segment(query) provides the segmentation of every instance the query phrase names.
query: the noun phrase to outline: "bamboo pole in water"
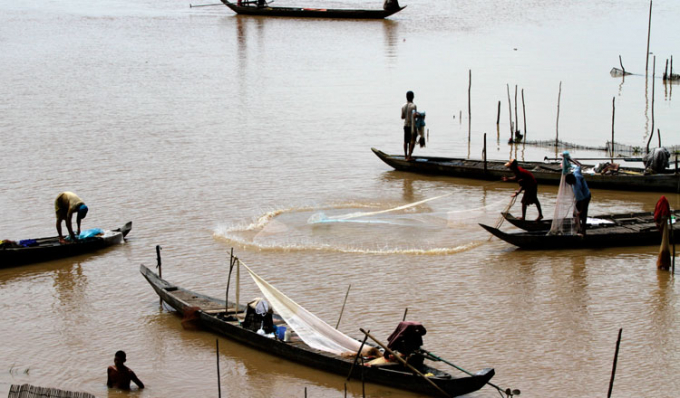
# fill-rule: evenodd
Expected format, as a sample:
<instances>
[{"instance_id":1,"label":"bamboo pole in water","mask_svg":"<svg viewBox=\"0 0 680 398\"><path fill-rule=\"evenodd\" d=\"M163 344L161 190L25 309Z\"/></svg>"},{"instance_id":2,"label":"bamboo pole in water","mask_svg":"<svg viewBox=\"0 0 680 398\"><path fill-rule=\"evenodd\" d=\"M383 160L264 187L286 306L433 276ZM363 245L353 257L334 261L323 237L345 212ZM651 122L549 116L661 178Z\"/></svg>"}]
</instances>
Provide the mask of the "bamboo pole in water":
<instances>
[{"instance_id":1,"label":"bamboo pole in water","mask_svg":"<svg viewBox=\"0 0 680 398\"><path fill-rule=\"evenodd\" d=\"M510 133L510 142L513 142L514 134L513 129L512 110L512 104L510 96L509 88L509 84L506 84L507 89L509 112Z\"/></svg>"},{"instance_id":2,"label":"bamboo pole in water","mask_svg":"<svg viewBox=\"0 0 680 398\"><path fill-rule=\"evenodd\" d=\"M524 142L526 143L527 130L526 123L526 117L525 104L524 95L524 91L522 88L521 93L523 108L522 106L523 110L524 130Z\"/></svg>"},{"instance_id":3,"label":"bamboo pole in water","mask_svg":"<svg viewBox=\"0 0 680 398\"><path fill-rule=\"evenodd\" d=\"M646 64L645 71L647 75L648 67L649 49L651 32L651 28L652 8L652 0L650 0L649 20L648 25L648 32L647 45L646 60Z\"/></svg>"},{"instance_id":4,"label":"bamboo pole in water","mask_svg":"<svg viewBox=\"0 0 680 398\"><path fill-rule=\"evenodd\" d=\"M618 337L616 345L615 355L613 363L612 371L609 388L608 394L608 398L610 398L611 397L614 381L616 370L617 361L620 344L621 340L622 328L619 329Z\"/></svg>"},{"instance_id":5,"label":"bamboo pole in water","mask_svg":"<svg viewBox=\"0 0 680 398\"><path fill-rule=\"evenodd\" d=\"M519 131L519 121L517 111L517 100L518 88L516 84L515 86L515 102L514 106L515 112L515 117L516 125L514 130L514 132L516 136L518 129Z\"/></svg>"},{"instance_id":6,"label":"bamboo pole in water","mask_svg":"<svg viewBox=\"0 0 680 398\"><path fill-rule=\"evenodd\" d=\"M557 106L556 130L556 135L555 148L557 152L557 150L559 138L559 113L560 109L561 91L562 82L560 80L559 88Z\"/></svg>"},{"instance_id":7,"label":"bamboo pole in water","mask_svg":"<svg viewBox=\"0 0 680 398\"><path fill-rule=\"evenodd\" d=\"M500 117L501 106L501 102L500 100L498 101L497 118L496 124L497 126L499 125Z\"/></svg>"},{"instance_id":8,"label":"bamboo pole in water","mask_svg":"<svg viewBox=\"0 0 680 398\"><path fill-rule=\"evenodd\" d=\"M614 131L615 111L615 97L613 97L612 104L613 109L612 112L612 128L611 147L611 163L613 163L614 151Z\"/></svg>"},{"instance_id":9,"label":"bamboo pole in water","mask_svg":"<svg viewBox=\"0 0 680 398\"><path fill-rule=\"evenodd\" d=\"M656 57L654 55L653 60L653 65L652 88L652 95L651 108L652 122L650 134L649 138L647 142L646 150L646 154L650 152L649 147L650 144L654 134L654 128L655 120L654 109L655 99L654 101L655 93L655 81L654 83L655 75L655 59Z\"/></svg>"},{"instance_id":10,"label":"bamboo pole in water","mask_svg":"<svg viewBox=\"0 0 680 398\"><path fill-rule=\"evenodd\" d=\"M216 339L216 355L217 369L218 389L218 398L221 398L221 385L220 376L219 357L219 341L220 340Z\"/></svg>"},{"instance_id":11,"label":"bamboo pole in water","mask_svg":"<svg viewBox=\"0 0 680 398\"><path fill-rule=\"evenodd\" d=\"M471 129L471 91L472 79L471 68L469 71L469 77L468 98L468 127L469 125L468 134L468 141L470 141Z\"/></svg>"}]
</instances>

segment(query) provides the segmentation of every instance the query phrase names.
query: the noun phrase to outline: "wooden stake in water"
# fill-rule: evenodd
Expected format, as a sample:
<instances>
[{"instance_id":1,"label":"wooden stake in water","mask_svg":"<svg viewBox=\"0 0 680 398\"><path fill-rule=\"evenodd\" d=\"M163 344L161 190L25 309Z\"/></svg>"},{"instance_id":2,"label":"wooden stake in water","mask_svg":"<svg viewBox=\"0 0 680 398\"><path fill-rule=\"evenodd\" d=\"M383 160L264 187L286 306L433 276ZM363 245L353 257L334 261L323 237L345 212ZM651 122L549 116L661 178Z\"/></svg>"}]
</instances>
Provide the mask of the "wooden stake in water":
<instances>
[{"instance_id":1,"label":"wooden stake in water","mask_svg":"<svg viewBox=\"0 0 680 398\"><path fill-rule=\"evenodd\" d=\"M650 152L649 146L654 135L655 116L654 112L655 96L655 59L656 57L654 55L653 60L653 70L652 85L651 118L652 122L651 126L650 135L647 144L646 149L646 153Z\"/></svg>"},{"instance_id":2,"label":"wooden stake in water","mask_svg":"<svg viewBox=\"0 0 680 398\"><path fill-rule=\"evenodd\" d=\"M405 309L402 321L405 321L408 311L408 308L405 308Z\"/></svg>"},{"instance_id":3,"label":"wooden stake in water","mask_svg":"<svg viewBox=\"0 0 680 398\"><path fill-rule=\"evenodd\" d=\"M611 163L613 163L614 151L614 131L615 111L615 97L613 97L612 106L613 106L612 117L612 128L611 147Z\"/></svg>"},{"instance_id":4,"label":"wooden stake in water","mask_svg":"<svg viewBox=\"0 0 680 398\"><path fill-rule=\"evenodd\" d=\"M524 95L524 91L522 88L521 93L523 108L522 106L523 110L524 130L524 142L526 143L527 136L526 117L525 104Z\"/></svg>"},{"instance_id":5,"label":"wooden stake in water","mask_svg":"<svg viewBox=\"0 0 680 398\"><path fill-rule=\"evenodd\" d=\"M621 340L622 328L619 331L616 346L615 355L613 363L612 371L609 388L608 397L609 398L611 397L614 381L616 370L618 355Z\"/></svg>"},{"instance_id":6,"label":"wooden stake in water","mask_svg":"<svg viewBox=\"0 0 680 398\"><path fill-rule=\"evenodd\" d=\"M650 0L649 20L648 25L648 36L647 43L646 60L646 64L645 71L647 75L648 67L649 49L651 32L651 28L652 8L652 0Z\"/></svg>"},{"instance_id":7,"label":"wooden stake in water","mask_svg":"<svg viewBox=\"0 0 680 398\"><path fill-rule=\"evenodd\" d=\"M340 322L342 316L344 311L345 306L348 296L349 292L351 288L351 283L348 287L343 304L341 310L340 315L335 328L338 329Z\"/></svg>"},{"instance_id":8,"label":"wooden stake in water","mask_svg":"<svg viewBox=\"0 0 680 398\"><path fill-rule=\"evenodd\" d=\"M162 249L160 245L157 245L156 247L157 259L157 266L159 273L159 278L163 279L162 278L162 269L161 256L160 252ZM159 300L159 304L162 306L163 301L162 298Z\"/></svg>"},{"instance_id":9,"label":"wooden stake in water","mask_svg":"<svg viewBox=\"0 0 680 398\"><path fill-rule=\"evenodd\" d=\"M497 120L496 124L497 126L499 125L500 117L501 105L501 101L498 101L497 114Z\"/></svg>"},{"instance_id":10,"label":"wooden stake in water","mask_svg":"<svg viewBox=\"0 0 680 398\"><path fill-rule=\"evenodd\" d=\"M219 357L219 342L217 338L216 340L216 351L217 369L218 389L218 397L222 398L221 397L221 385L220 376Z\"/></svg>"},{"instance_id":11,"label":"wooden stake in water","mask_svg":"<svg viewBox=\"0 0 680 398\"><path fill-rule=\"evenodd\" d=\"M557 106L556 130L556 136L555 147L557 153L559 138L559 113L560 109L561 91L562 82L560 80L559 88Z\"/></svg>"},{"instance_id":12,"label":"wooden stake in water","mask_svg":"<svg viewBox=\"0 0 680 398\"><path fill-rule=\"evenodd\" d=\"M512 111L512 104L510 96L509 88L509 84L506 84L507 90L509 109L509 113L510 133L510 140L512 143L514 136L513 128Z\"/></svg>"}]
</instances>

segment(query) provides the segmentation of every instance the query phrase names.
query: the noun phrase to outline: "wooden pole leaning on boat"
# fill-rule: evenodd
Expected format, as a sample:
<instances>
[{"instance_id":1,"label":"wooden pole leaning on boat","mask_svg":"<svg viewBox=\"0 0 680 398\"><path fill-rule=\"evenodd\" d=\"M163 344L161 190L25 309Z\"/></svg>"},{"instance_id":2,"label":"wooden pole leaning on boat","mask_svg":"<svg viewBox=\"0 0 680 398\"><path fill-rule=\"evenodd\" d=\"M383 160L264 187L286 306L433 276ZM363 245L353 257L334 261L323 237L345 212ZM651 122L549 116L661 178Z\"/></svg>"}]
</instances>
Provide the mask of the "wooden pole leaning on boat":
<instances>
[{"instance_id":1,"label":"wooden pole leaning on boat","mask_svg":"<svg viewBox=\"0 0 680 398\"><path fill-rule=\"evenodd\" d=\"M347 377L347 380L350 380L354 368L358 359L361 355L361 353L366 342L368 338L368 335L366 335L363 340L359 348L352 364L350 368L350 370Z\"/></svg>"},{"instance_id":2,"label":"wooden pole leaning on boat","mask_svg":"<svg viewBox=\"0 0 680 398\"><path fill-rule=\"evenodd\" d=\"M474 376L474 374L446 360L436 355L431 352L421 348L419 351L425 354L430 360L443 362L471 376ZM485 383L492 387L496 388L499 392L504 393L508 396L516 396L521 394L521 391L518 389L514 389L512 390L508 388L504 390L500 387L490 382Z\"/></svg>"},{"instance_id":3,"label":"wooden pole leaning on boat","mask_svg":"<svg viewBox=\"0 0 680 398\"><path fill-rule=\"evenodd\" d=\"M338 329L344 310L348 296L349 292L351 288L351 283L348 287L343 303L339 317L338 322L337 320L336 327L334 328Z\"/></svg>"},{"instance_id":4,"label":"wooden pole leaning on boat","mask_svg":"<svg viewBox=\"0 0 680 398\"><path fill-rule=\"evenodd\" d=\"M360 329L360 331L370 338L387 352L395 358L403 365L413 372L413 373L422 378L431 385L444 396L449 397L451 396L443 390L432 381L411 365L407 363L407 361L402 358L378 340L372 336L369 332Z\"/></svg>"}]
</instances>

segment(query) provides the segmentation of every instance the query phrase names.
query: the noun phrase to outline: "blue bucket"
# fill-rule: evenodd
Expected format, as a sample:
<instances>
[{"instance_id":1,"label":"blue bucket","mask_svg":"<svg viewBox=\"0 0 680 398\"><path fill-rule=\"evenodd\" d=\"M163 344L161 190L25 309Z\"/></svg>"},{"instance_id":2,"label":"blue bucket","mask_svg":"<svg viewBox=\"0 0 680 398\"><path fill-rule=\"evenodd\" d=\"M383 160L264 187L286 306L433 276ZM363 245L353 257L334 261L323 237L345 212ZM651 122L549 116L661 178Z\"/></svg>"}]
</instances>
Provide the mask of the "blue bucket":
<instances>
[{"instance_id":1,"label":"blue bucket","mask_svg":"<svg viewBox=\"0 0 680 398\"><path fill-rule=\"evenodd\" d=\"M286 327L284 326L278 326L276 330L277 336L279 340L284 340L285 333L286 331Z\"/></svg>"}]
</instances>

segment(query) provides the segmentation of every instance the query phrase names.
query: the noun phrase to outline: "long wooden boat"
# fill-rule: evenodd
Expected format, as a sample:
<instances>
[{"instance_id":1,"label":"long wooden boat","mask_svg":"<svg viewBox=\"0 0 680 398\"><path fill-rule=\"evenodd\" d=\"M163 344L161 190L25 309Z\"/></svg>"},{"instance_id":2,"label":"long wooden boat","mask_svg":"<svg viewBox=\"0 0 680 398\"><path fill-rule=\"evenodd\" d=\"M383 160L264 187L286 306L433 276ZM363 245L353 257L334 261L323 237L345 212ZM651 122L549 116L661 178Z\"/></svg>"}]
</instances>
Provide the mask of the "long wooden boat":
<instances>
[{"instance_id":1,"label":"long wooden boat","mask_svg":"<svg viewBox=\"0 0 680 398\"><path fill-rule=\"evenodd\" d=\"M386 18L402 10L407 7L397 6L393 8L382 10L351 9L339 8L316 8L294 7L272 7L267 2L248 1L244 1L240 3L233 3L228 0L222 0L222 3L238 14L247 15L254 15L274 17L333 18L358 19L381 19Z\"/></svg>"},{"instance_id":2,"label":"long wooden boat","mask_svg":"<svg viewBox=\"0 0 680 398\"><path fill-rule=\"evenodd\" d=\"M61 244L58 237L54 237L31 239L24 240L17 242L10 242L4 241L0 248L0 268L16 266L47 261L80 255L96 251L111 246L122 243L132 227L132 222L128 222L122 227L117 229L104 231L101 235L78 240L72 243Z\"/></svg>"},{"instance_id":3,"label":"long wooden boat","mask_svg":"<svg viewBox=\"0 0 680 398\"><path fill-rule=\"evenodd\" d=\"M653 220L649 222L643 222L610 226L588 228L585 236L571 235L548 235L547 230L537 231L528 231L508 233L484 224L478 224L498 238L523 249L539 250L544 249L567 249L642 246L660 245L662 237ZM680 240L676 235L675 241Z\"/></svg>"},{"instance_id":4,"label":"long wooden boat","mask_svg":"<svg viewBox=\"0 0 680 398\"><path fill-rule=\"evenodd\" d=\"M512 176L511 172L503 165L508 161L496 160L474 160L455 158L415 156L413 161L406 161L403 155L389 155L372 147L373 152L383 161L396 170L423 174L438 175L485 180L499 180L504 176ZM631 191L675 192L680 193L680 174L668 169L663 173L645 175L642 169L620 167L618 173L605 175L583 172L589 188ZM557 163L518 161L520 166L530 171L540 184L559 185L561 174L561 165ZM585 169L592 166L584 166Z\"/></svg>"},{"instance_id":5,"label":"long wooden boat","mask_svg":"<svg viewBox=\"0 0 680 398\"><path fill-rule=\"evenodd\" d=\"M588 216L588 230L605 228L603 229L608 229L621 226L626 226L642 224L654 224L654 212L631 212L627 213L621 213L605 215ZM552 219L544 219L539 221L518 219L509 213L502 213L503 217L511 224L518 228L528 231L549 231L552 223ZM680 216L680 211L673 211L675 217Z\"/></svg>"},{"instance_id":6,"label":"long wooden boat","mask_svg":"<svg viewBox=\"0 0 680 398\"><path fill-rule=\"evenodd\" d=\"M434 396L441 396L441 393L427 382L399 365L395 366L359 366L360 362L353 367L354 358L337 355L312 348L302 341L293 331L288 342L269 337L243 327L238 320L235 303L229 302L230 313L225 313L225 301L188 290L167 282L145 266L141 264L140 271L161 299L182 315L190 311L197 315L200 326L231 339L273 355L318 369L338 374L347 377L350 373L357 380L362 379L368 382L386 385L395 388L414 391ZM425 364L419 370L424 374L432 373L427 378L451 396L459 396L479 390L494 376L493 368L486 368L471 376L456 377ZM294 330L275 312L273 316L274 323L277 327L284 326L289 330ZM244 305L238 305L238 314L242 315L246 309Z\"/></svg>"},{"instance_id":7,"label":"long wooden boat","mask_svg":"<svg viewBox=\"0 0 680 398\"><path fill-rule=\"evenodd\" d=\"M240 4L231 2L227 0L221 0L225 5L238 14L245 15L268 16L293 17L322 18L366 19L383 19L392 15L406 8L399 6L389 9L338 9L316 8L290 7L273 7L264 2L259 5L257 1L245 1Z\"/></svg>"}]
</instances>

